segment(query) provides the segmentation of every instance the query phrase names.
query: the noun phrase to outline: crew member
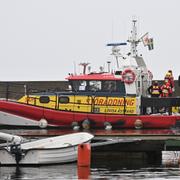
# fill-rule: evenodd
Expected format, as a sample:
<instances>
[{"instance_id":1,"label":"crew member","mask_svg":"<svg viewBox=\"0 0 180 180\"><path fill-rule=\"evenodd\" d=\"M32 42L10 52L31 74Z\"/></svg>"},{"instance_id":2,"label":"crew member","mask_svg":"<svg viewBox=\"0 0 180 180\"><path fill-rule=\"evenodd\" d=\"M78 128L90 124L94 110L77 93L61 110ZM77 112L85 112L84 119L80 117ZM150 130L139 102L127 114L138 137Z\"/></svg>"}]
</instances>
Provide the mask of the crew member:
<instances>
[{"instance_id":1,"label":"crew member","mask_svg":"<svg viewBox=\"0 0 180 180\"><path fill-rule=\"evenodd\" d=\"M175 89L174 88L174 76L173 78L172 70L169 70L166 74L164 80L168 80L169 83L171 87L172 91L173 93Z\"/></svg>"},{"instance_id":2,"label":"crew member","mask_svg":"<svg viewBox=\"0 0 180 180\"><path fill-rule=\"evenodd\" d=\"M172 89L170 84L167 78L164 83L161 87L161 92L162 90L161 97L168 97L172 95Z\"/></svg>"},{"instance_id":3,"label":"crew member","mask_svg":"<svg viewBox=\"0 0 180 180\"><path fill-rule=\"evenodd\" d=\"M155 81L148 89L148 91L152 98L153 97L159 97L161 93L161 87L159 86L157 81Z\"/></svg>"},{"instance_id":4,"label":"crew member","mask_svg":"<svg viewBox=\"0 0 180 180\"><path fill-rule=\"evenodd\" d=\"M157 81L153 81L155 82L148 88L148 91L152 98L153 97L157 97L158 98L160 96L161 92L161 87L159 86ZM159 113L159 108L155 107L152 106L151 108L151 112L152 114L155 113Z\"/></svg>"}]
</instances>

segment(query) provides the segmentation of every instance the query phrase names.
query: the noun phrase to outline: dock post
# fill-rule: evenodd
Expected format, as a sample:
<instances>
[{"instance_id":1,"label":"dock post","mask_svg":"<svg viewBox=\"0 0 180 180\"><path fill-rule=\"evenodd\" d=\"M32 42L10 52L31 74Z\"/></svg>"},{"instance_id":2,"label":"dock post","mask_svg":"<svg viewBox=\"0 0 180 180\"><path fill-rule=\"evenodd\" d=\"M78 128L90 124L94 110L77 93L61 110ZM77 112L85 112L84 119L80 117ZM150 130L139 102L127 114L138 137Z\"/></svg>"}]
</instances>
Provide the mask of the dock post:
<instances>
[{"instance_id":1,"label":"dock post","mask_svg":"<svg viewBox=\"0 0 180 180\"><path fill-rule=\"evenodd\" d=\"M90 143L86 143L78 145L78 162L77 160L78 168L77 166L78 170L78 179L89 179L90 173L91 156L91 147Z\"/></svg>"},{"instance_id":2,"label":"dock post","mask_svg":"<svg viewBox=\"0 0 180 180\"><path fill-rule=\"evenodd\" d=\"M86 143L78 145L78 166L85 167L90 166L91 160L91 147L90 143Z\"/></svg>"}]
</instances>

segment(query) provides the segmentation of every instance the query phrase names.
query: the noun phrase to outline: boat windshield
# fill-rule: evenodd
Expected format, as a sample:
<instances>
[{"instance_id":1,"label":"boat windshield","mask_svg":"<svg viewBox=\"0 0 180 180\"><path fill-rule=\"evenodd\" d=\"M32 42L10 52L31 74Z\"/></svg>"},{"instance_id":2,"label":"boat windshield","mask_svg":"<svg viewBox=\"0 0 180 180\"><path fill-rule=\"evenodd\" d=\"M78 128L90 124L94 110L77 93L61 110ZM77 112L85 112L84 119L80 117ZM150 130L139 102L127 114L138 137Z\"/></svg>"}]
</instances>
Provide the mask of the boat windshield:
<instances>
[{"instance_id":1,"label":"boat windshield","mask_svg":"<svg viewBox=\"0 0 180 180\"><path fill-rule=\"evenodd\" d=\"M73 91L90 92L118 92L122 94L125 94L125 87L123 82L122 81L110 80L86 80L73 80L75 81L71 81L71 83Z\"/></svg>"}]
</instances>

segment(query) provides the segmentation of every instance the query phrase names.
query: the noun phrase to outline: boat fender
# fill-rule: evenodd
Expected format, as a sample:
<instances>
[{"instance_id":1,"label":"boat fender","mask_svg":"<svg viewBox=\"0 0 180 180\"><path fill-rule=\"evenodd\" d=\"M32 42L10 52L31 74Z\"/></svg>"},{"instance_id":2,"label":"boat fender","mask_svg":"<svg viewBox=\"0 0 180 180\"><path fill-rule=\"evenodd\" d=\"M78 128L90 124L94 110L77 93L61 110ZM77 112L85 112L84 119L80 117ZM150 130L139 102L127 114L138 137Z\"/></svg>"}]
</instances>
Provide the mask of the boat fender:
<instances>
[{"instance_id":1,"label":"boat fender","mask_svg":"<svg viewBox=\"0 0 180 180\"><path fill-rule=\"evenodd\" d=\"M105 129L106 130L111 130L112 128L112 127L111 123L107 122L104 123Z\"/></svg>"},{"instance_id":2,"label":"boat fender","mask_svg":"<svg viewBox=\"0 0 180 180\"><path fill-rule=\"evenodd\" d=\"M72 122L71 127L72 125L73 130L79 130L80 126L79 127L78 122Z\"/></svg>"},{"instance_id":3,"label":"boat fender","mask_svg":"<svg viewBox=\"0 0 180 180\"><path fill-rule=\"evenodd\" d=\"M141 129L143 126L143 124L141 120L139 119L137 119L134 124L136 130L137 129Z\"/></svg>"},{"instance_id":4,"label":"boat fender","mask_svg":"<svg viewBox=\"0 0 180 180\"><path fill-rule=\"evenodd\" d=\"M122 76L122 80L127 84L132 84L135 80L136 75L135 74L131 69L127 69L123 71Z\"/></svg>"},{"instance_id":5,"label":"boat fender","mask_svg":"<svg viewBox=\"0 0 180 180\"><path fill-rule=\"evenodd\" d=\"M82 127L87 130L90 129L90 121L87 119L82 122Z\"/></svg>"},{"instance_id":6,"label":"boat fender","mask_svg":"<svg viewBox=\"0 0 180 180\"><path fill-rule=\"evenodd\" d=\"M42 128L46 128L48 125L48 123L46 119L42 118L39 122L39 127Z\"/></svg>"}]
</instances>

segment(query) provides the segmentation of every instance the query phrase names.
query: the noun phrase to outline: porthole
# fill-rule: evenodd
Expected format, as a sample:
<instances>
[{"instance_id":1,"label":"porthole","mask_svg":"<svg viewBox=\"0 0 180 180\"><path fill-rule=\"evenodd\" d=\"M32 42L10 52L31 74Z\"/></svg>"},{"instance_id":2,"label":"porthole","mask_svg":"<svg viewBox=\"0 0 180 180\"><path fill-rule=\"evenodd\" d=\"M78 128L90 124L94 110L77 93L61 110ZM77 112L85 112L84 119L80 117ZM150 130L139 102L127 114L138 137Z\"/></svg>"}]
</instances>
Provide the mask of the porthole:
<instances>
[{"instance_id":1,"label":"porthole","mask_svg":"<svg viewBox=\"0 0 180 180\"><path fill-rule=\"evenodd\" d=\"M59 96L59 103L60 103L64 104L69 103L69 97L65 96L61 96L60 98Z\"/></svg>"},{"instance_id":2,"label":"porthole","mask_svg":"<svg viewBox=\"0 0 180 180\"><path fill-rule=\"evenodd\" d=\"M39 98L39 102L42 103L49 103L50 101L50 100L49 96L42 96Z\"/></svg>"}]
</instances>

